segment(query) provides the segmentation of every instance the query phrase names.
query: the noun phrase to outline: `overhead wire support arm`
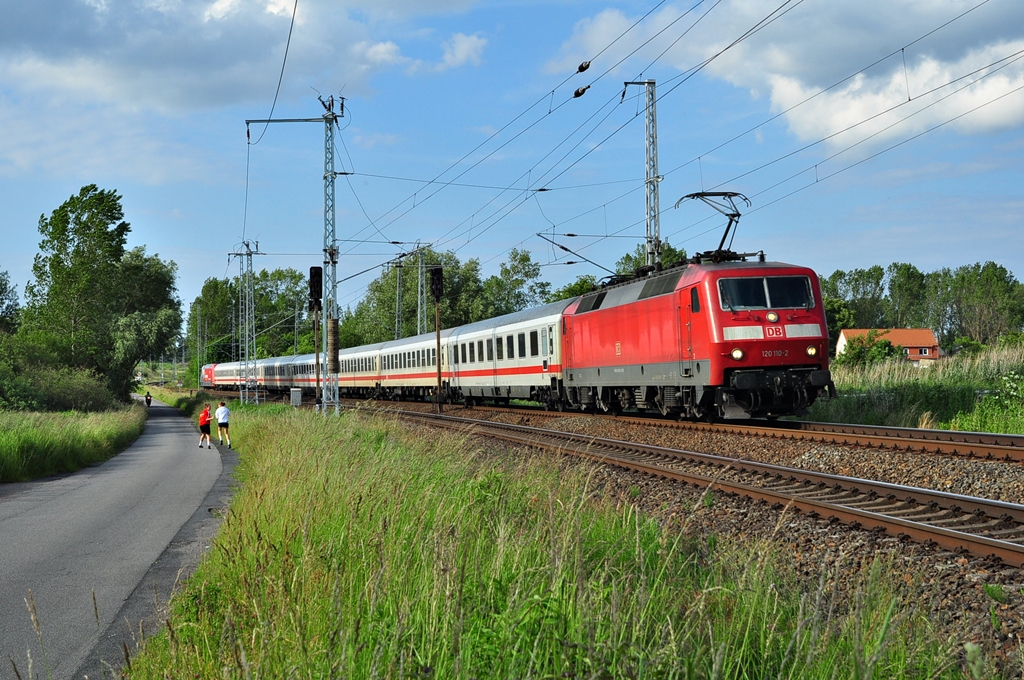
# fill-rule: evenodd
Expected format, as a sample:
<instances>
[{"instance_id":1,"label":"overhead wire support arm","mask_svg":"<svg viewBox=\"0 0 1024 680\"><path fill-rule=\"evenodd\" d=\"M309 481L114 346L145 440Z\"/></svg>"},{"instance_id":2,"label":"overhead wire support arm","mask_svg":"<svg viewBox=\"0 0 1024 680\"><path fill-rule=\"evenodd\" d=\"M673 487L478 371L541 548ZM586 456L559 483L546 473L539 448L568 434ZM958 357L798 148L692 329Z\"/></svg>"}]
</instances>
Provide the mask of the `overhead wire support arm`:
<instances>
[{"instance_id":1,"label":"overhead wire support arm","mask_svg":"<svg viewBox=\"0 0 1024 680\"><path fill-rule=\"evenodd\" d=\"M537 233L536 235L554 245L560 249L582 259L583 260L605 271L614 276L615 272L579 254L565 246L560 244L541 233Z\"/></svg>"},{"instance_id":2,"label":"overhead wire support arm","mask_svg":"<svg viewBox=\"0 0 1024 680\"><path fill-rule=\"evenodd\" d=\"M249 140L249 125L256 123L324 123L324 223L323 250L324 278L323 283L324 315L325 321L322 325L322 347L327 348L329 320L338 318L337 288L337 270L338 250L335 229L336 209L335 177L350 173L334 171L334 133L338 118L344 116L344 97L339 97L339 110L335 113L335 98L332 94L326 100L320 96L317 97L324 109L324 114L318 118L290 118L250 119L246 120L246 133ZM323 412L326 413L328 407L333 405L335 414L340 413L339 385L337 374L325 375L323 402Z\"/></svg>"}]
</instances>

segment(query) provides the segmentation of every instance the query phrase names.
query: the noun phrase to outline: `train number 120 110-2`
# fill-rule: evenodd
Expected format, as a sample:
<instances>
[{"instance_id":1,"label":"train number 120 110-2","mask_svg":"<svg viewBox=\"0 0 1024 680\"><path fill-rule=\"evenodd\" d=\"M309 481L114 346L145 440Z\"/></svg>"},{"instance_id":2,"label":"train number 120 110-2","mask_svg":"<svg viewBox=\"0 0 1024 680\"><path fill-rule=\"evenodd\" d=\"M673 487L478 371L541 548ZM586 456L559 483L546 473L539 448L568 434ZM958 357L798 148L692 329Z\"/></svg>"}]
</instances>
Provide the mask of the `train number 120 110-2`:
<instances>
[{"instance_id":1,"label":"train number 120 110-2","mask_svg":"<svg viewBox=\"0 0 1024 680\"><path fill-rule=\"evenodd\" d=\"M789 350L781 349L774 350L762 350L762 357L765 358L784 357L788 357Z\"/></svg>"}]
</instances>

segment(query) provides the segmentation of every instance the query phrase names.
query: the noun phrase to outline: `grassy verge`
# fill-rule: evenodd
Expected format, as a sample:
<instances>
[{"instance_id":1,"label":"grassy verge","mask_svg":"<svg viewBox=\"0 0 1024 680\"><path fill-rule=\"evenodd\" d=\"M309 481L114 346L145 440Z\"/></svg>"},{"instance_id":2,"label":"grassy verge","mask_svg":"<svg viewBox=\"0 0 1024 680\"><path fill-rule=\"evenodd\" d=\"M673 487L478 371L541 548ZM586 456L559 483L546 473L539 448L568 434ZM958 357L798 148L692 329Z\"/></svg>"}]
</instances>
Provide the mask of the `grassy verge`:
<instances>
[{"instance_id":1,"label":"grassy verge","mask_svg":"<svg viewBox=\"0 0 1024 680\"><path fill-rule=\"evenodd\" d=\"M877 565L857 584L843 584L849 597L834 597L830 572L823 573L820 587L806 594L767 542L739 547L689 540L685 517L666 527L593 488L588 468L543 456L498 459L461 435L417 433L386 420L357 413L329 419L281 406L247 410L231 423L243 448L239 473L242 486L210 554L174 600L164 632L148 640L133 662L130 677L562 678L959 677L951 650L928 640L928 613L904 605L902 581Z\"/></svg>"},{"instance_id":2,"label":"grassy verge","mask_svg":"<svg viewBox=\"0 0 1024 680\"><path fill-rule=\"evenodd\" d=\"M65 412L61 413L14 412L0 412L0 482L22 481L58 473L74 471L91 464L107 460L124 449L144 431L146 417L145 406L132 406L94 413Z\"/></svg>"},{"instance_id":3,"label":"grassy verge","mask_svg":"<svg viewBox=\"0 0 1024 680\"><path fill-rule=\"evenodd\" d=\"M1024 371L1024 348L1004 348L990 350L974 356L955 356L929 364L927 368L916 368L909 362L901 360L856 367L836 366L832 372L840 397L836 400L815 402L807 419L813 420L907 427L941 427L965 430L1024 433L1018 408L1003 408L985 394L1005 391L1004 377Z\"/></svg>"}]
</instances>

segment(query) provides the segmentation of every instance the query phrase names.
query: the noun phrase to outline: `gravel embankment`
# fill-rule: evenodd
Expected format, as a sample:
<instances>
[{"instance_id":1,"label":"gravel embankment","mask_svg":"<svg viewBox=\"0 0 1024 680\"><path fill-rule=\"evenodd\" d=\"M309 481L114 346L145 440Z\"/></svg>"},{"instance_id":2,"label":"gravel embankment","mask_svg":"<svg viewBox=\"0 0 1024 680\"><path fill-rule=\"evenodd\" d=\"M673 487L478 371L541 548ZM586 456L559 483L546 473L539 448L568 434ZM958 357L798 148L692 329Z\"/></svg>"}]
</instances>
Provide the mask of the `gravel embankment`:
<instances>
[{"instance_id":1,"label":"gravel embankment","mask_svg":"<svg viewBox=\"0 0 1024 680\"><path fill-rule=\"evenodd\" d=\"M891 560L896 573L902 574L906 595L930 612L940 637L958 645L971 640L983 645L989 657L997 660L1005 672L1020 674L1024 668L1024 648L1019 644L1024 633L1024 570L900 540L892 537L770 508L766 504L718 494L710 505L701 501L703 490L649 477L612 467L600 468L594 481L611 497L636 506L667 523L682 526L695 537L716 537L742 541L768 539L793 555L794 565L812 591L817 588L823 569L832 569L837 584L857 583L857 575L877 557ZM643 425L586 417L562 417L465 410L456 406L446 412L451 415L494 420L608 438L709 453L825 472L1020 503L1024 502L1024 465L1013 464L749 437L683 431L657 425ZM1004 602L998 602L985 592L984 586L1001 586Z\"/></svg>"}]
</instances>

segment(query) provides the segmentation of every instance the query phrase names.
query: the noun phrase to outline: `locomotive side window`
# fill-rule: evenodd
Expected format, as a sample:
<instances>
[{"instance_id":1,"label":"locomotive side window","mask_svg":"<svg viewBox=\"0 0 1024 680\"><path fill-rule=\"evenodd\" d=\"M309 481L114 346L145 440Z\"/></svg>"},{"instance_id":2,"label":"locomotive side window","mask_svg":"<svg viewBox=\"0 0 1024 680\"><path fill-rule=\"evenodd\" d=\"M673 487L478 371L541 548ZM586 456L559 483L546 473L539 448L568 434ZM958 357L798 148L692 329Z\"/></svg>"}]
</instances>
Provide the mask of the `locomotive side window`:
<instances>
[{"instance_id":1,"label":"locomotive side window","mask_svg":"<svg viewBox=\"0 0 1024 680\"><path fill-rule=\"evenodd\" d=\"M507 355L509 359L514 359L515 357L513 337L514 336L510 335L506 337L506 343Z\"/></svg>"},{"instance_id":2,"label":"locomotive side window","mask_svg":"<svg viewBox=\"0 0 1024 680\"><path fill-rule=\"evenodd\" d=\"M760 277L719 279L719 288L722 310L783 308L811 308L813 304L809 278L805 276L782 276L778 277Z\"/></svg>"},{"instance_id":3,"label":"locomotive side window","mask_svg":"<svg viewBox=\"0 0 1024 680\"><path fill-rule=\"evenodd\" d=\"M691 289L691 313L698 313L701 311L700 302L700 298L698 289L699 288L695 287Z\"/></svg>"},{"instance_id":4,"label":"locomotive side window","mask_svg":"<svg viewBox=\"0 0 1024 680\"><path fill-rule=\"evenodd\" d=\"M526 338L525 333L519 333L517 337L518 343L518 356L521 358L525 358L526 354Z\"/></svg>"},{"instance_id":5,"label":"locomotive side window","mask_svg":"<svg viewBox=\"0 0 1024 680\"><path fill-rule=\"evenodd\" d=\"M500 361L504 359L503 348L503 341L501 337L498 337L496 344L496 352L497 360Z\"/></svg>"},{"instance_id":6,"label":"locomotive side window","mask_svg":"<svg viewBox=\"0 0 1024 680\"><path fill-rule=\"evenodd\" d=\"M530 356L533 357L538 356L539 352L538 341L538 332L535 330L530 332Z\"/></svg>"},{"instance_id":7,"label":"locomotive side window","mask_svg":"<svg viewBox=\"0 0 1024 680\"><path fill-rule=\"evenodd\" d=\"M487 361L490 362L494 360L493 349L493 339L486 339L487 355Z\"/></svg>"}]
</instances>

